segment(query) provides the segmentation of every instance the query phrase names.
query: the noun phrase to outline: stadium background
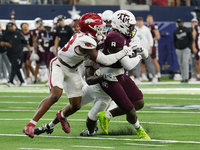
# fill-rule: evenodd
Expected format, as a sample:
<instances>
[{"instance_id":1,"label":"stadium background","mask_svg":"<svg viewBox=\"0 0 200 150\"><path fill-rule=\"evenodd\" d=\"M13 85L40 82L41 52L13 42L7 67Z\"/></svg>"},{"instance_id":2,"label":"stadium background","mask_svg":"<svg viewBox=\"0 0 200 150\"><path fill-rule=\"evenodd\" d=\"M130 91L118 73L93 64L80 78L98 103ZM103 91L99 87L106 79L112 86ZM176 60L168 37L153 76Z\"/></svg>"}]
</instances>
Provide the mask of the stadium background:
<instances>
[{"instance_id":1,"label":"stadium background","mask_svg":"<svg viewBox=\"0 0 200 150\"><path fill-rule=\"evenodd\" d=\"M21 22L27 21L31 23L30 28L32 27L34 28L33 20L37 17L41 17L44 20L52 20L56 16L62 14L66 16L66 18L71 18L71 14L69 12L81 15L88 12L101 13L106 10L110 10L115 11L121 9L127 9L131 11L137 17L142 17L146 20L146 16L150 14L153 15L155 23L159 24L158 25L161 36L161 38L158 42L159 46L159 61L161 68L161 74L167 74L171 72L176 72L179 68L172 39L173 39L173 32L176 27L176 21L179 17L185 22L185 26L190 27L190 22L194 17L194 12L195 7L187 6L174 7L172 6L155 6L143 5L145 6L139 5L122 5L124 6L116 5L73 5L19 5L11 4L7 5L3 4L0 7L1 12L0 17L2 26L4 29L10 15L10 13L13 9L15 12L16 21L19 28Z\"/></svg>"}]
</instances>

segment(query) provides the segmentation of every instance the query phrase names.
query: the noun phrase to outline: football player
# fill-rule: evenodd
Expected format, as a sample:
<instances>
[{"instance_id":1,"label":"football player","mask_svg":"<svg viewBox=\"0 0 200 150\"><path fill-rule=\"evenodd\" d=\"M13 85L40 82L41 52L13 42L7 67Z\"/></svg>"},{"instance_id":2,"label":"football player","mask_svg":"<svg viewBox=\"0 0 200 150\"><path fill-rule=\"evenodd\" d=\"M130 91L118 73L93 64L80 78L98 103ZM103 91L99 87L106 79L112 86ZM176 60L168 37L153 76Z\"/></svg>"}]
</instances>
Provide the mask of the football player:
<instances>
[{"instance_id":1,"label":"football player","mask_svg":"<svg viewBox=\"0 0 200 150\"><path fill-rule=\"evenodd\" d=\"M37 17L38 18L35 18L34 22L36 29L32 30L31 33L32 31L32 36L34 49L34 53L40 55L37 53L41 53L38 51L38 44L36 39L40 30L43 30L43 20L41 18ZM37 82L37 76L39 72L40 64L37 60L36 62L35 75L35 79L34 84L38 83Z\"/></svg>"},{"instance_id":2,"label":"football player","mask_svg":"<svg viewBox=\"0 0 200 150\"><path fill-rule=\"evenodd\" d=\"M147 23L146 27L147 26L150 30L153 38L153 43L152 52L151 54L152 60L156 68L158 80L159 82L161 79L160 66L158 62L159 57L158 56L158 41L160 38L160 34L158 28L159 27L155 24L153 24L154 20L153 21L153 17L152 15L148 15L146 19Z\"/></svg>"},{"instance_id":3,"label":"football player","mask_svg":"<svg viewBox=\"0 0 200 150\"><path fill-rule=\"evenodd\" d=\"M33 33L29 31L29 27L28 23L22 23L21 26L22 32L30 47L30 52L26 46L24 46L23 51L23 61L25 65L25 71L27 83L29 83L30 85L31 81L30 76L30 71L34 77L35 75L34 70L32 66L31 65L32 61L30 59L31 53L34 48L33 47L32 34Z\"/></svg>"},{"instance_id":4,"label":"football player","mask_svg":"<svg viewBox=\"0 0 200 150\"><path fill-rule=\"evenodd\" d=\"M38 44L38 51L39 61L38 59L37 64L40 65L43 60L48 69L49 65L49 64L52 58L56 57L55 56L53 52L54 48L54 43L56 35L56 33L50 29L52 29L52 25L49 21L49 24L48 22L44 22L43 25L44 29L39 31L37 38L37 40L36 40Z\"/></svg>"},{"instance_id":5,"label":"football player","mask_svg":"<svg viewBox=\"0 0 200 150\"><path fill-rule=\"evenodd\" d=\"M94 13L87 13L80 17L79 22L80 29L79 33L74 34L68 43L58 52L58 56L51 60L49 67L49 86L50 92L49 96L42 101L39 105L33 117L29 123L24 127L23 132L27 135L32 138L34 137L34 132L35 126L38 121L47 111L54 103L58 101L62 94L64 89L69 99L69 104L63 109L57 112L56 116L60 123L64 132L69 133L70 131L70 127L68 122L66 118L74 113L80 109L82 96L83 95L82 90L83 85L82 78L78 70L78 66L85 60L89 58L106 66L110 65L116 62L124 57L128 55L132 55L132 49L125 47L115 54L105 55L101 52L96 50L97 43L105 38L105 26L100 16Z\"/></svg>"},{"instance_id":6,"label":"football player","mask_svg":"<svg viewBox=\"0 0 200 150\"><path fill-rule=\"evenodd\" d=\"M111 23L112 19L113 11L109 10L105 10L102 14L101 16L103 21L106 23L106 28L108 33L111 29Z\"/></svg>"},{"instance_id":7,"label":"football player","mask_svg":"<svg viewBox=\"0 0 200 150\"><path fill-rule=\"evenodd\" d=\"M104 43L104 47L103 51L105 55L106 55L120 51L126 46L133 48L137 54L135 57L131 58L126 56L120 60L113 64L105 67L103 66L101 70L102 74L109 73L116 77L117 81L116 80L110 81L102 81L100 84L103 90L114 100L118 107L111 110L98 113L98 117L102 128L105 133L108 134L108 127L110 119L114 117L126 114L126 118L129 123L133 126L136 131L137 135L142 139L151 139L139 123L138 118L135 111L142 109L144 105L143 94L129 76L124 73L124 69L129 70L133 69L140 61L142 59L147 59L149 54L148 55L148 51L141 47L139 41L138 37L134 36L136 32L135 28L136 24L135 16L129 11L125 10L118 10L113 14L112 25L113 30L109 32Z\"/></svg>"},{"instance_id":8,"label":"football player","mask_svg":"<svg viewBox=\"0 0 200 150\"><path fill-rule=\"evenodd\" d=\"M193 38L193 40L192 49L195 55L196 61L196 67L197 77L197 81L200 81L200 25L198 24L199 25L195 25L192 32Z\"/></svg>"}]
</instances>

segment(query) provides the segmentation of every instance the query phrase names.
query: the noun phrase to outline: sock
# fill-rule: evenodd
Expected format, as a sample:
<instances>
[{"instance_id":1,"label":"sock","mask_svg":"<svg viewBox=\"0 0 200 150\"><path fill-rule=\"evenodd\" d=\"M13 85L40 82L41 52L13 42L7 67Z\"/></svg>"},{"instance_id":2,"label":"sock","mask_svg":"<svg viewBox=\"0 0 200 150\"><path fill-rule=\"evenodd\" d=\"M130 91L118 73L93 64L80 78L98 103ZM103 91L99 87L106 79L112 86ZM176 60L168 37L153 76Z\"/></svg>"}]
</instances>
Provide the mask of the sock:
<instances>
[{"instance_id":1,"label":"sock","mask_svg":"<svg viewBox=\"0 0 200 150\"><path fill-rule=\"evenodd\" d=\"M31 119L30 123L34 124L35 125L38 123L32 119Z\"/></svg>"},{"instance_id":2,"label":"sock","mask_svg":"<svg viewBox=\"0 0 200 150\"><path fill-rule=\"evenodd\" d=\"M136 130L137 130L141 127L139 123L139 122L138 118L135 124L131 124L135 129Z\"/></svg>"},{"instance_id":3,"label":"sock","mask_svg":"<svg viewBox=\"0 0 200 150\"><path fill-rule=\"evenodd\" d=\"M113 117L111 113L109 112L111 111L107 111L106 110L105 117L110 118L112 118Z\"/></svg>"},{"instance_id":4,"label":"sock","mask_svg":"<svg viewBox=\"0 0 200 150\"><path fill-rule=\"evenodd\" d=\"M160 72L157 72L157 73L158 78L162 77L161 76Z\"/></svg>"},{"instance_id":5,"label":"sock","mask_svg":"<svg viewBox=\"0 0 200 150\"><path fill-rule=\"evenodd\" d=\"M61 117L64 118L66 118L63 113L63 110L61 113Z\"/></svg>"},{"instance_id":6,"label":"sock","mask_svg":"<svg viewBox=\"0 0 200 150\"><path fill-rule=\"evenodd\" d=\"M52 123L54 122L52 120L49 124L50 128L54 128L56 124Z\"/></svg>"},{"instance_id":7,"label":"sock","mask_svg":"<svg viewBox=\"0 0 200 150\"><path fill-rule=\"evenodd\" d=\"M153 78L153 76L150 72L149 74L149 77L152 78Z\"/></svg>"}]
</instances>

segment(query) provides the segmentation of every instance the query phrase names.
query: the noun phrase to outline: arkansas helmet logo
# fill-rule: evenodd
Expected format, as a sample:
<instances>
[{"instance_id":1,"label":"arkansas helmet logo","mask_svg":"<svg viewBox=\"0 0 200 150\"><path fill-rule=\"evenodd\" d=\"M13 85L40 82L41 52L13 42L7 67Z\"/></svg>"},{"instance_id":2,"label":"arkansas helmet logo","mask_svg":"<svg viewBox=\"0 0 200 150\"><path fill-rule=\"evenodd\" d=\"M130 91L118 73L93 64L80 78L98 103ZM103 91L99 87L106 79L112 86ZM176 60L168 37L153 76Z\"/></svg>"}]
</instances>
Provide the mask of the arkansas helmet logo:
<instances>
[{"instance_id":1,"label":"arkansas helmet logo","mask_svg":"<svg viewBox=\"0 0 200 150\"><path fill-rule=\"evenodd\" d=\"M92 19L86 19L85 21L86 25L87 23L96 22Z\"/></svg>"},{"instance_id":2,"label":"arkansas helmet logo","mask_svg":"<svg viewBox=\"0 0 200 150\"><path fill-rule=\"evenodd\" d=\"M122 20L123 23L128 22L129 22L130 18L129 19L129 15L121 13L117 15L119 16L118 19Z\"/></svg>"}]
</instances>

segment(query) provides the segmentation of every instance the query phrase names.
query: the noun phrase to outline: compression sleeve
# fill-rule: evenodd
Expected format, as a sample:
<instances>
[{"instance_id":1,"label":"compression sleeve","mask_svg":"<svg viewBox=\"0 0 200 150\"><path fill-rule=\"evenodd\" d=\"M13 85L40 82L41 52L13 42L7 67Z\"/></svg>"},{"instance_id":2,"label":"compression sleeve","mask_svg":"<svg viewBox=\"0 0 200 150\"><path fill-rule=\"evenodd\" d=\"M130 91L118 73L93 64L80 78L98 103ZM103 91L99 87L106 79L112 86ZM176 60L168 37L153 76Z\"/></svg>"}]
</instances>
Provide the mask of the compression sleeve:
<instances>
[{"instance_id":1,"label":"compression sleeve","mask_svg":"<svg viewBox=\"0 0 200 150\"><path fill-rule=\"evenodd\" d=\"M126 52L123 50L122 50L118 52L113 54L105 55L100 51L98 51L98 53L97 57L95 61L106 66L112 65L113 64L125 56L126 56Z\"/></svg>"},{"instance_id":2,"label":"compression sleeve","mask_svg":"<svg viewBox=\"0 0 200 150\"><path fill-rule=\"evenodd\" d=\"M121 58L120 62L125 69L129 71L130 70L134 68L139 62L142 58L140 55L135 56L137 57L130 58L127 56L125 56L122 60Z\"/></svg>"}]
</instances>

